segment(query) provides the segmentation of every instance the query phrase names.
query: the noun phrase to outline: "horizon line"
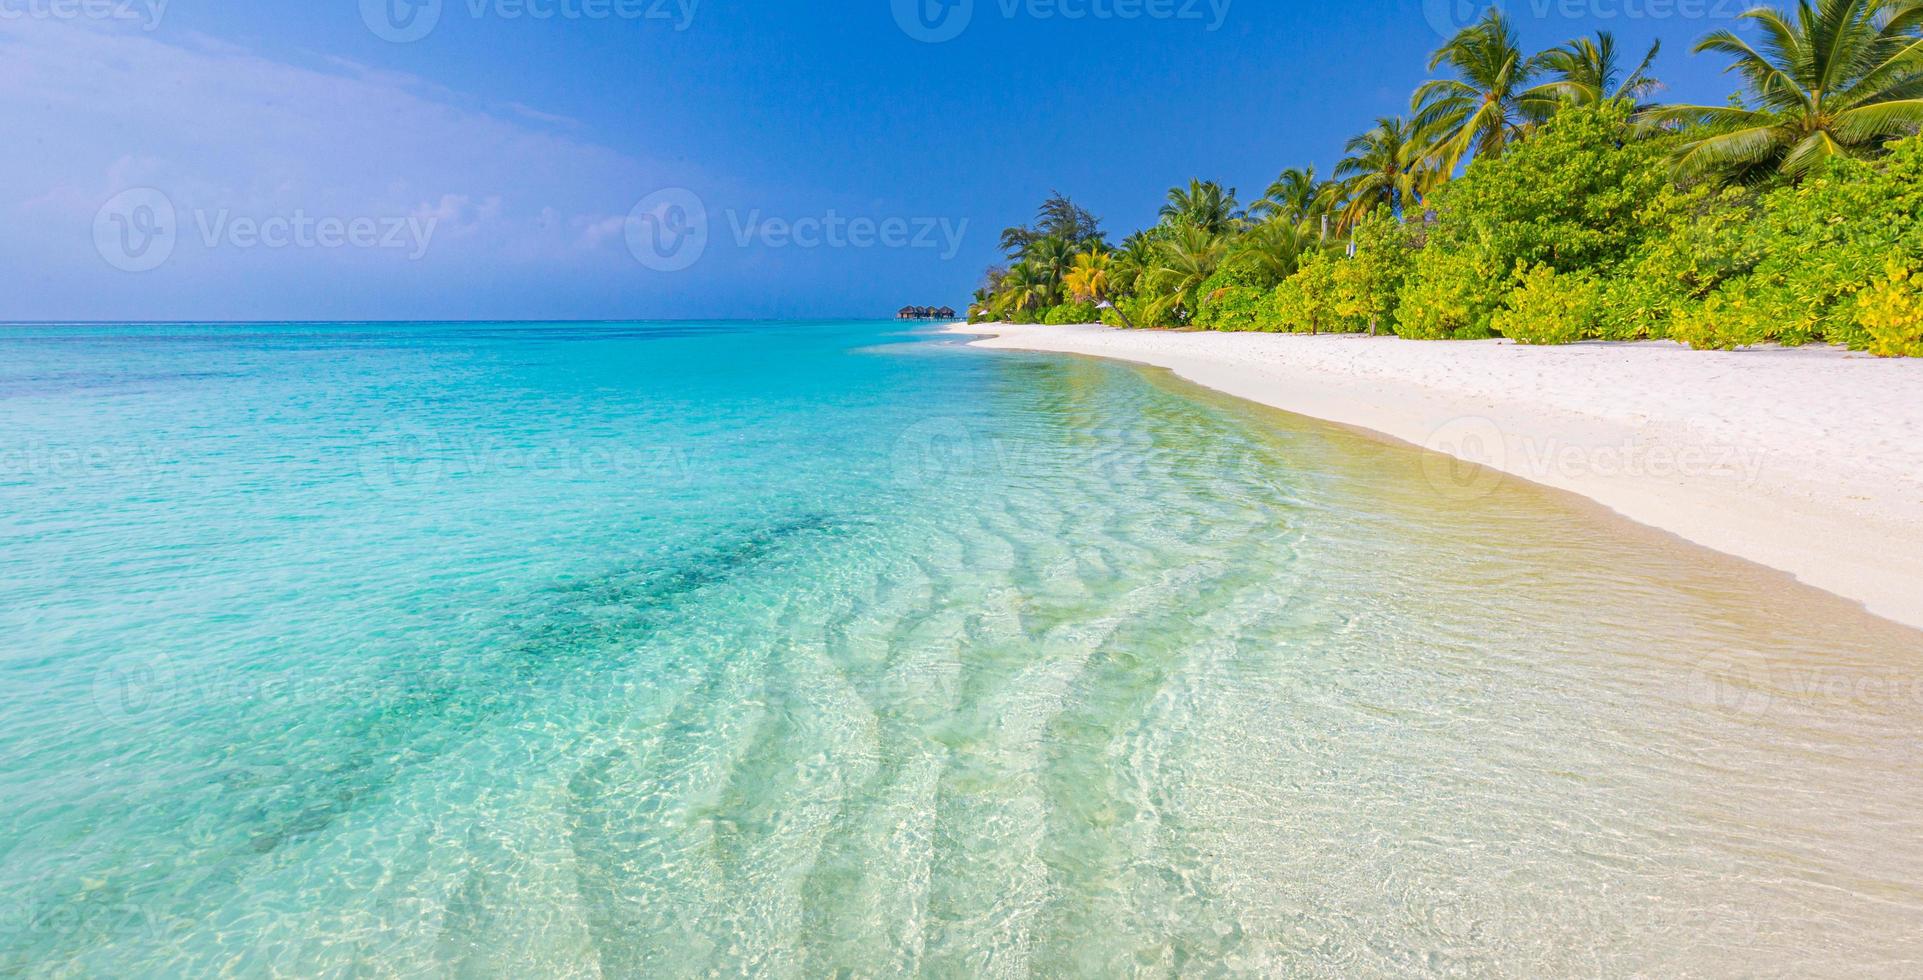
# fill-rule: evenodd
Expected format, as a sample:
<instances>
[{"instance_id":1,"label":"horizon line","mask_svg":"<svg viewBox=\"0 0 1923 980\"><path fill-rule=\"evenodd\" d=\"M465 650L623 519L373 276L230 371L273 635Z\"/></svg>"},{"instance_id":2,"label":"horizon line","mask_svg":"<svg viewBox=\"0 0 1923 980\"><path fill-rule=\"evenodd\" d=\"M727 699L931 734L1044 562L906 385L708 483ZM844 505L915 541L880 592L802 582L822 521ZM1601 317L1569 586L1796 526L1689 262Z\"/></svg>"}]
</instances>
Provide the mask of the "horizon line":
<instances>
[{"instance_id":1,"label":"horizon line","mask_svg":"<svg viewBox=\"0 0 1923 980\"><path fill-rule=\"evenodd\" d=\"M28 326L128 326L135 325L172 326L357 325L443 325L494 324L515 325L656 323L765 323L849 320L875 320L898 321L895 314L853 316L743 317L585 318L530 318L416 319L314 319L218 320L212 319L156 320L143 319L69 320L0 320L0 328Z\"/></svg>"}]
</instances>

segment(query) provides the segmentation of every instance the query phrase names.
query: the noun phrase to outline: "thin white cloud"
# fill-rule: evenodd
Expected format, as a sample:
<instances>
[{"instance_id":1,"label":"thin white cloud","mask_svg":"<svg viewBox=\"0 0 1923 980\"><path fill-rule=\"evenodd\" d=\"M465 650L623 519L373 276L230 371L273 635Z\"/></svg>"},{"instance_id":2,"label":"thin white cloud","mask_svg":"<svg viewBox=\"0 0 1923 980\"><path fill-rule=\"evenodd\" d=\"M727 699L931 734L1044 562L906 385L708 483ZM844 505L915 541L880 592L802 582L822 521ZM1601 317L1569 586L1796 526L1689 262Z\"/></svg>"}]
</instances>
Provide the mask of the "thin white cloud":
<instances>
[{"instance_id":1,"label":"thin white cloud","mask_svg":"<svg viewBox=\"0 0 1923 980\"><path fill-rule=\"evenodd\" d=\"M467 195L450 194L431 204L423 203L415 208L410 216L425 220L432 220L443 233L464 237L472 235L502 216L502 198L496 194L478 202Z\"/></svg>"},{"instance_id":2,"label":"thin white cloud","mask_svg":"<svg viewBox=\"0 0 1923 980\"><path fill-rule=\"evenodd\" d=\"M606 242L624 240L626 225L626 216L609 216L597 218L585 216L575 218L574 224L580 231L578 242L583 248L594 249L599 248Z\"/></svg>"},{"instance_id":3,"label":"thin white cloud","mask_svg":"<svg viewBox=\"0 0 1923 980\"><path fill-rule=\"evenodd\" d=\"M506 108L525 118L550 125L572 128L577 128L582 125L580 121L568 116L546 112L516 101L506 103Z\"/></svg>"},{"instance_id":4,"label":"thin white cloud","mask_svg":"<svg viewBox=\"0 0 1923 980\"><path fill-rule=\"evenodd\" d=\"M39 139L16 139L0 163L0 210L17 210L37 218L0 230L0 247L16 256L44 255L49 262L71 261L101 203L129 187L161 188L181 209L225 209L240 215L417 216L437 218L442 241L461 241L464 255L518 262L578 255L583 227L598 227L666 179L647 163L577 137L575 121L513 101L490 110L418 77L324 56L305 66L275 61L236 45L204 36L174 38L80 23L0 21L0 127L13 134L41 134Z\"/></svg>"}]
</instances>

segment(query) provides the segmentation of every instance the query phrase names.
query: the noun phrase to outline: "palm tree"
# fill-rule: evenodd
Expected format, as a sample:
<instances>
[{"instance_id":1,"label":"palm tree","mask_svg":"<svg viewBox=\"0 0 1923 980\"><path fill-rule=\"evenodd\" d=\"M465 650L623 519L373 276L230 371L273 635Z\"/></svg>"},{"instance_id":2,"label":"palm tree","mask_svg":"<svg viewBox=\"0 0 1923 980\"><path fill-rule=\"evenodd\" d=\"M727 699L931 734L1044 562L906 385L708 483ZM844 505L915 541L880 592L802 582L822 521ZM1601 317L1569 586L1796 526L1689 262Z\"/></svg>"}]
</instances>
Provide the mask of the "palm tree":
<instances>
[{"instance_id":1,"label":"palm tree","mask_svg":"<svg viewBox=\"0 0 1923 980\"><path fill-rule=\"evenodd\" d=\"M993 308L993 296L984 290L976 290L973 301L968 308L967 317L970 322L975 322L980 318L989 314Z\"/></svg>"},{"instance_id":2,"label":"palm tree","mask_svg":"<svg viewBox=\"0 0 1923 980\"><path fill-rule=\"evenodd\" d=\"M1019 263L1010 268L1001 281L994 305L997 316L1005 316L1012 311L1031 311L1050 305L1052 287L1032 268L1026 263Z\"/></svg>"},{"instance_id":3,"label":"palm tree","mask_svg":"<svg viewBox=\"0 0 1923 980\"><path fill-rule=\"evenodd\" d=\"M1192 180L1188 188L1172 188L1168 194L1168 202L1161 210L1160 214L1164 221L1171 223L1185 223L1213 234L1220 234L1231 230L1241 218L1235 190L1225 189L1215 181Z\"/></svg>"},{"instance_id":4,"label":"palm tree","mask_svg":"<svg viewBox=\"0 0 1923 980\"><path fill-rule=\"evenodd\" d=\"M1828 158L1869 156L1888 140L1917 130L1923 123L1923 38L1917 35L1923 20L1923 0L1800 0L1792 13L1761 6L1742 15L1761 32L1760 51L1731 30L1716 31L1698 42L1695 51L1726 54L1735 59L1729 70L1744 78L1749 102L1738 106L1674 106L1650 114L1657 123L1699 124L1706 129L1680 146L1676 165L1685 176L1713 170L1750 178L1775 173L1797 180Z\"/></svg>"},{"instance_id":5,"label":"palm tree","mask_svg":"<svg viewBox=\"0 0 1923 980\"><path fill-rule=\"evenodd\" d=\"M1302 169L1292 168L1283 171L1261 199L1251 206L1250 213L1297 224L1308 220L1315 211L1323 193L1323 185L1318 181L1315 167Z\"/></svg>"},{"instance_id":6,"label":"palm tree","mask_svg":"<svg viewBox=\"0 0 1923 980\"><path fill-rule=\"evenodd\" d=\"M974 301L969 308L969 317L972 322L979 314L994 312L1003 282L1009 271L1004 267L992 266L984 272L982 281L974 293Z\"/></svg>"},{"instance_id":7,"label":"palm tree","mask_svg":"<svg viewBox=\"0 0 1923 980\"><path fill-rule=\"evenodd\" d=\"M1296 272L1303 253L1313 247L1314 234L1307 223L1276 217L1255 226L1236 238L1230 247L1230 259L1247 263L1273 283L1278 284Z\"/></svg>"},{"instance_id":8,"label":"palm tree","mask_svg":"<svg viewBox=\"0 0 1923 980\"><path fill-rule=\"evenodd\" d=\"M1099 302L1108 299L1108 272L1112 261L1110 253L1099 248L1075 255L1072 269L1064 276L1064 286L1072 298L1080 302Z\"/></svg>"},{"instance_id":9,"label":"palm tree","mask_svg":"<svg viewBox=\"0 0 1923 980\"><path fill-rule=\"evenodd\" d=\"M1065 240L1052 236L1048 236L1029 245L1024 265L1028 266L1036 282L1045 288L1044 300L1051 305L1060 295L1062 282L1070 267L1073 255L1073 247Z\"/></svg>"},{"instance_id":10,"label":"palm tree","mask_svg":"<svg viewBox=\"0 0 1923 980\"><path fill-rule=\"evenodd\" d=\"M1414 126L1398 116L1377 119L1377 125L1368 132L1350 139L1345 148L1347 155L1338 165L1335 172L1343 187L1345 202L1339 215L1339 227L1344 230L1352 228L1378 206L1387 206L1400 221L1407 207L1421 202L1437 181L1439 168L1430 158Z\"/></svg>"},{"instance_id":11,"label":"palm tree","mask_svg":"<svg viewBox=\"0 0 1923 980\"><path fill-rule=\"evenodd\" d=\"M1430 80L1417 89L1412 102L1416 125L1432 145L1431 153L1443 173L1451 173L1466 156L1498 156L1507 144L1519 136L1528 114L1523 98L1537 69L1533 61L1524 56L1514 28L1501 10L1492 6L1478 22L1464 29L1433 55L1429 67L1432 72L1446 64L1456 77Z\"/></svg>"},{"instance_id":12,"label":"palm tree","mask_svg":"<svg viewBox=\"0 0 1923 980\"><path fill-rule=\"evenodd\" d=\"M1145 268L1149 266L1154 258L1158 247L1156 234L1152 231L1138 231L1125 238L1117 257L1119 261L1131 262Z\"/></svg>"},{"instance_id":13,"label":"palm tree","mask_svg":"<svg viewBox=\"0 0 1923 980\"><path fill-rule=\"evenodd\" d=\"M1661 49L1661 40L1654 42L1642 60L1633 71L1623 74L1615 38L1609 31L1598 31L1594 38L1580 38L1544 52L1534 59L1535 70L1549 79L1525 92L1523 99L1531 119L1547 119L1564 101L1586 106L1619 99L1626 99L1638 104L1639 110L1648 110L1646 99L1663 87L1649 72Z\"/></svg>"},{"instance_id":14,"label":"palm tree","mask_svg":"<svg viewBox=\"0 0 1923 980\"><path fill-rule=\"evenodd\" d=\"M1200 287L1216 272L1227 252L1227 237L1201 225L1178 220L1158 248L1155 263L1148 273L1149 284L1160 297L1151 310L1159 320L1174 315L1184 320L1198 307Z\"/></svg>"},{"instance_id":15,"label":"palm tree","mask_svg":"<svg viewBox=\"0 0 1923 980\"><path fill-rule=\"evenodd\" d=\"M1129 295L1136 292L1148 270L1154 265L1158 250L1157 232L1139 231L1125 238L1120 249L1112 258L1108 274L1111 295L1116 296Z\"/></svg>"}]
</instances>

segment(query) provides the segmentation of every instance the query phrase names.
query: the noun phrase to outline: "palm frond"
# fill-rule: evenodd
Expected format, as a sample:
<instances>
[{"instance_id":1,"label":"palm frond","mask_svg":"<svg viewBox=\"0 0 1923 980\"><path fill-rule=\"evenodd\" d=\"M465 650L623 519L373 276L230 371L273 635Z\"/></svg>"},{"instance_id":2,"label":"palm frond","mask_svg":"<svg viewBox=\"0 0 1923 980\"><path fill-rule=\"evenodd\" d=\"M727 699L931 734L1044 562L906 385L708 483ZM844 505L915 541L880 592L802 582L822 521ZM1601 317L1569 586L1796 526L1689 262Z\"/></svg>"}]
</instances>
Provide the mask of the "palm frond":
<instances>
[{"instance_id":1,"label":"palm frond","mask_svg":"<svg viewBox=\"0 0 1923 980\"><path fill-rule=\"evenodd\" d=\"M1722 53L1733 60L1727 69L1746 80L1748 105L1736 108L1666 107L1643 116L1643 126L1689 124L1707 130L1684 144L1676 161L1685 173L1725 164L1747 169L1771 162L1785 177L1800 178L1826 158L1876 153L1882 140L1923 128L1923 38L1916 33L1923 24L1923 0L1798 0L1791 11L1761 6L1742 15L1760 34L1755 45L1729 30L1714 31L1697 43L1696 51Z\"/></svg>"},{"instance_id":2,"label":"palm frond","mask_svg":"<svg viewBox=\"0 0 1923 980\"><path fill-rule=\"evenodd\" d=\"M1819 130L1808 135L1793 146L1782 161L1781 168L1784 173L1794 176L1805 175L1826 160L1850 155L1847 149L1836 141L1826 132Z\"/></svg>"},{"instance_id":3,"label":"palm frond","mask_svg":"<svg viewBox=\"0 0 1923 980\"><path fill-rule=\"evenodd\" d=\"M1750 127L1719 132L1699 138L1684 145L1676 161L1676 168L1681 175L1692 176L1718 169L1748 166L1767 162L1782 152L1785 132L1780 125Z\"/></svg>"},{"instance_id":4,"label":"palm frond","mask_svg":"<svg viewBox=\"0 0 1923 980\"><path fill-rule=\"evenodd\" d=\"M1843 141L1852 144L1860 144L1913 132L1923 125L1923 98L1898 101L1881 102L1846 111L1838 116L1835 123L1835 133Z\"/></svg>"}]
</instances>

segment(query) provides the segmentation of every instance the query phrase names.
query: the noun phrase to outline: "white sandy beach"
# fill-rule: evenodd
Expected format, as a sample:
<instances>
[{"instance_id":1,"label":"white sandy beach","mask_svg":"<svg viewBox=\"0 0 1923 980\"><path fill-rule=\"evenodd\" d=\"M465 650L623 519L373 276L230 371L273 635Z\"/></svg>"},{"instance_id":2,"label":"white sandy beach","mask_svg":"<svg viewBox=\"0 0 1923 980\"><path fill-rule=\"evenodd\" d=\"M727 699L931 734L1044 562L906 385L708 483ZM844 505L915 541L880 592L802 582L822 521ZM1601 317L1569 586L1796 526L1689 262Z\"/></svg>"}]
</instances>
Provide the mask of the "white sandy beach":
<instances>
[{"instance_id":1,"label":"white sandy beach","mask_svg":"<svg viewBox=\"0 0 1923 980\"><path fill-rule=\"evenodd\" d=\"M1384 337L1195 333L995 324L951 327L953 333L994 335L978 346L1102 356L1166 368L1191 382L1287 411L1369 430L1592 499L1630 518L1708 547L1793 574L1804 583L1864 603L1872 613L1923 628L1923 360L1883 360L1830 349L1701 352L1666 343L1525 347L1502 341L1427 343ZM1448 475L1447 492L1473 492L1496 476Z\"/></svg>"}]
</instances>

